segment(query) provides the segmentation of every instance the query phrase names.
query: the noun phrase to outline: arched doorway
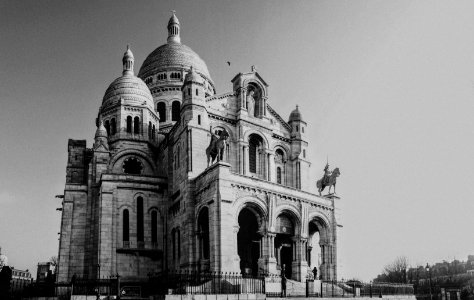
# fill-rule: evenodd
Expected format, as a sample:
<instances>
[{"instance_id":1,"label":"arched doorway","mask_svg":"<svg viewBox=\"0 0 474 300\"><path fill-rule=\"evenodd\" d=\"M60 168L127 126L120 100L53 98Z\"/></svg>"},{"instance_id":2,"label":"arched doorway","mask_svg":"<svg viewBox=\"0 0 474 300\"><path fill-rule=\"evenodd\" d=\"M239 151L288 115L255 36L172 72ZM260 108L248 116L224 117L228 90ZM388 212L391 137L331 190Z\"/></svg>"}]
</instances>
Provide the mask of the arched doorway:
<instances>
[{"instance_id":1,"label":"arched doorway","mask_svg":"<svg viewBox=\"0 0 474 300\"><path fill-rule=\"evenodd\" d=\"M259 225L258 214L253 209L246 207L240 212L238 217L239 229L237 236L238 252L240 259L240 269L242 274L247 275L258 275L258 259L260 258L261 250L261 235L259 232Z\"/></svg>"},{"instance_id":2,"label":"arched doorway","mask_svg":"<svg viewBox=\"0 0 474 300\"><path fill-rule=\"evenodd\" d=\"M294 259L295 245L293 238L295 234L295 224L291 217L287 213L282 213L277 217L276 222L276 234L274 247L278 265L282 269L284 264L285 267L285 277L291 279L292 277L292 264Z\"/></svg>"},{"instance_id":3,"label":"arched doorway","mask_svg":"<svg viewBox=\"0 0 474 300\"><path fill-rule=\"evenodd\" d=\"M326 280L330 278L326 278L326 270L324 270L324 264L326 259L322 247L327 239L327 232L328 228L326 222L319 218L313 218L309 223L308 230L309 236L307 254L307 260L309 268L312 270L316 267L318 276Z\"/></svg>"}]
</instances>

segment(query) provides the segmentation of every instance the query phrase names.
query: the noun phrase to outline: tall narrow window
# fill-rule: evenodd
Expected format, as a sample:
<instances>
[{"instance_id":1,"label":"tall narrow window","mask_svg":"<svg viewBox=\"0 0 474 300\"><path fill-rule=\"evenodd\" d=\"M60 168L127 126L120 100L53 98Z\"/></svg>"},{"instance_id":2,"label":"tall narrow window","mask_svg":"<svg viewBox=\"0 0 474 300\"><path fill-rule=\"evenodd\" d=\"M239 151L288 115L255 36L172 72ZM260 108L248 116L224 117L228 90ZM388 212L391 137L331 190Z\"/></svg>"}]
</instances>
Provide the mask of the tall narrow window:
<instances>
[{"instance_id":1,"label":"tall narrow window","mask_svg":"<svg viewBox=\"0 0 474 300\"><path fill-rule=\"evenodd\" d=\"M259 151L262 146L263 142L261 137L255 134L252 134L249 138L249 169L250 173L258 173L259 157Z\"/></svg>"},{"instance_id":2,"label":"tall narrow window","mask_svg":"<svg viewBox=\"0 0 474 300\"><path fill-rule=\"evenodd\" d=\"M178 255L177 254L178 258L180 258L181 254L181 242L180 244L181 239L180 235L180 231L178 228L177 233L177 245L178 245L177 249Z\"/></svg>"},{"instance_id":3,"label":"tall narrow window","mask_svg":"<svg viewBox=\"0 0 474 300\"><path fill-rule=\"evenodd\" d=\"M152 124L150 120L148 127L148 138L151 139L152 139Z\"/></svg>"},{"instance_id":4,"label":"tall narrow window","mask_svg":"<svg viewBox=\"0 0 474 300\"><path fill-rule=\"evenodd\" d=\"M175 259L175 255L176 243L176 233L174 228L172 231L172 256L173 260Z\"/></svg>"},{"instance_id":5,"label":"tall narrow window","mask_svg":"<svg viewBox=\"0 0 474 300\"><path fill-rule=\"evenodd\" d=\"M196 89L196 96L198 96L198 89Z\"/></svg>"},{"instance_id":6,"label":"tall narrow window","mask_svg":"<svg viewBox=\"0 0 474 300\"><path fill-rule=\"evenodd\" d=\"M131 133L132 131L132 118L131 116L127 116L127 127L126 129L127 133Z\"/></svg>"},{"instance_id":7,"label":"tall narrow window","mask_svg":"<svg viewBox=\"0 0 474 300\"><path fill-rule=\"evenodd\" d=\"M129 212L126 208L123 212L123 223L122 221L123 229L123 247L129 247Z\"/></svg>"},{"instance_id":8,"label":"tall narrow window","mask_svg":"<svg viewBox=\"0 0 474 300\"><path fill-rule=\"evenodd\" d=\"M172 104L172 121L177 121L179 120L180 108L180 102L178 101L174 101Z\"/></svg>"},{"instance_id":9,"label":"tall narrow window","mask_svg":"<svg viewBox=\"0 0 474 300\"><path fill-rule=\"evenodd\" d=\"M135 134L139 134L140 132L140 121L138 116L137 115L134 119L134 132Z\"/></svg>"},{"instance_id":10,"label":"tall narrow window","mask_svg":"<svg viewBox=\"0 0 474 300\"><path fill-rule=\"evenodd\" d=\"M198 125L201 125L201 115L198 115Z\"/></svg>"},{"instance_id":11,"label":"tall narrow window","mask_svg":"<svg viewBox=\"0 0 474 300\"><path fill-rule=\"evenodd\" d=\"M158 222L157 211L155 210L153 210L151 214L151 234L152 246L156 248L158 237L157 231L158 232L157 228Z\"/></svg>"},{"instance_id":12,"label":"tall narrow window","mask_svg":"<svg viewBox=\"0 0 474 300\"><path fill-rule=\"evenodd\" d=\"M111 134L112 135L116 134L116 119L114 118L111 119L111 123L110 127L111 126L110 130Z\"/></svg>"},{"instance_id":13,"label":"tall narrow window","mask_svg":"<svg viewBox=\"0 0 474 300\"><path fill-rule=\"evenodd\" d=\"M208 208L206 207L201 210L201 211L199 215L198 220L199 240L200 258L205 259L209 259L210 255L210 250L209 227L209 215Z\"/></svg>"},{"instance_id":14,"label":"tall narrow window","mask_svg":"<svg viewBox=\"0 0 474 300\"><path fill-rule=\"evenodd\" d=\"M153 123L152 132L152 140L155 140L156 132L156 128L154 124Z\"/></svg>"},{"instance_id":15,"label":"tall narrow window","mask_svg":"<svg viewBox=\"0 0 474 300\"><path fill-rule=\"evenodd\" d=\"M142 244L144 240L144 233L143 214L143 199L142 197L138 197L137 200L137 240L139 243L140 245L140 241Z\"/></svg>"},{"instance_id":16,"label":"tall narrow window","mask_svg":"<svg viewBox=\"0 0 474 300\"><path fill-rule=\"evenodd\" d=\"M279 167L277 167L277 175L276 173L277 177L277 183L280 184L281 184L281 168Z\"/></svg>"},{"instance_id":17,"label":"tall narrow window","mask_svg":"<svg viewBox=\"0 0 474 300\"><path fill-rule=\"evenodd\" d=\"M157 111L159 115L160 121L161 122L165 122L166 120L166 104L163 102L159 102L157 105Z\"/></svg>"},{"instance_id":18,"label":"tall narrow window","mask_svg":"<svg viewBox=\"0 0 474 300\"><path fill-rule=\"evenodd\" d=\"M110 136L110 123L108 119L105 123L105 125L106 131L108 136Z\"/></svg>"}]
</instances>

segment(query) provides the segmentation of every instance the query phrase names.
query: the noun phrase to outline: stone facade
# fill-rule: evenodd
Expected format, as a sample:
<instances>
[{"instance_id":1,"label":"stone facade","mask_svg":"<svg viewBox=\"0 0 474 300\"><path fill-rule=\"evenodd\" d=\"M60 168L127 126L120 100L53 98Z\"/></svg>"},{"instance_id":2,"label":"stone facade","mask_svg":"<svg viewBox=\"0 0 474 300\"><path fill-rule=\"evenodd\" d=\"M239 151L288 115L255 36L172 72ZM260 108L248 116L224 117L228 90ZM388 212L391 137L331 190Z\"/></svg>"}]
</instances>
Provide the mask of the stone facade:
<instances>
[{"instance_id":1,"label":"stone facade","mask_svg":"<svg viewBox=\"0 0 474 300\"><path fill-rule=\"evenodd\" d=\"M134 59L130 48L124 53L123 74L108 87L98 114L96 134L92 148L88 148L84 140L69 140L66 183L63 204L59 253L58 282L70 281L73 275L90 279L118 274L125 280L146 280L149 275L167 270L183 270L264 274L280 274L283 264L288 278L302 281L315 266L324 279L335 279L337 270L337 229L340 224L339 198L335 196L320 197L307 191L314 181L309 175L307 126L297 106L287 122L271 108L268 85L253 66L250 72L237 74L232 80L233 91L218 95L204 61L188 47L181 44L179 22L174 13L168 24L168 42L151 53L135 77L133 69ZM212 164L208 160L206 149L213 140L226 140L221 160Z\"/></svg>"}]
</instances>

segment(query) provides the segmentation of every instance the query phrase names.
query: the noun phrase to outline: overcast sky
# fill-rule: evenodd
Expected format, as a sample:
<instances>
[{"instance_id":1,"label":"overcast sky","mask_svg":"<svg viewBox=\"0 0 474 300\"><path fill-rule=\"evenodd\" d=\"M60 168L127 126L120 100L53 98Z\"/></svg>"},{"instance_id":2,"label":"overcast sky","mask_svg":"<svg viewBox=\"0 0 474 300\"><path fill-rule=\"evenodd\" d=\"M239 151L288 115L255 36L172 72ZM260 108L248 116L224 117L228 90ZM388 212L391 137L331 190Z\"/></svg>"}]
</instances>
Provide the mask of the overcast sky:
<instances>
[{"instance_id":1,"label":"overcast sky","mask_svg":"<svg viewBox=\"0 0 474 300\"><path fill-rule=\"evenodd\" d=\"M95 119L104 93L109 84L121 74L123 53L130 42L135 58L136 73L148 54L166 41L170 10L175 9L181 24L182 42L190 47L204 59L220 94L231 90L230 80L239 72L248 72L252 64L269 85L269 104L286 120L297 103L308 123L309 148L314 182L320 177L328 155L330 165L341 169L337 190L343 205L343 233L339 245L339 258L344 272L339 277L369 280L381 272L384 265L401 255L407 256L413 265L455 259L466 260L468 254L474 254L474 144L473 139L474 117L474 1L277 1L99 1L0 1L0 210L0 245L13 267L32 270L35 277L37 263L57 254L60 213L55 210L62 201L53 197L64 190L68 138L87 139L90 147L95 131Z\"/></svg>"}]
</instances>

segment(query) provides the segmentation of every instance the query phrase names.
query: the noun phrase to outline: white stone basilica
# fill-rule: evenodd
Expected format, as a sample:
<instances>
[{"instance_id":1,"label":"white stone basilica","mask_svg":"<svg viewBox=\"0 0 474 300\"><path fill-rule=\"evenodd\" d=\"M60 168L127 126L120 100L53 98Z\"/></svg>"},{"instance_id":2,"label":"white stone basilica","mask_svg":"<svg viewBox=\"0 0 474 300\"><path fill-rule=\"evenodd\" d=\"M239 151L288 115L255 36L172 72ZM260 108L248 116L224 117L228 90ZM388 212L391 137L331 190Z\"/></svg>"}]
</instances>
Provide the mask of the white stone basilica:
<instances>
[{"instance_id":1,"label":"white stone basilica","mask_svg":"<svg viewBox=\"0 0 474 300\"><path fill-rule=\"evenodd\" d=\"M307 136L309 128L297 106L286 121L272 108L268 85L254 67L250 72L237 74L232 80L233 90L219 95L205 63L192 49L181 43L179 19L173 14L168 23L168 41L147 56L136 77L132 51L128 48L123 57L123 73L107 87L99 109L94 144L88 149L85 140L69 140L66 182L63 203L59 252L58 282L70 281L73 276L91 279L118 274L128 280L146 280L149 274L170 270L229 272L240 272L248 274L279 274L283 263L288 278L302 282L315 266L324 279L336 279L337 251L337 232L339 225L339 198L335 196L322 197L309 192L316 179L309 177L308 145ZM206 151L212 140L222 147L222 160L209 165Z\"/></svg>"}]
</instances>

